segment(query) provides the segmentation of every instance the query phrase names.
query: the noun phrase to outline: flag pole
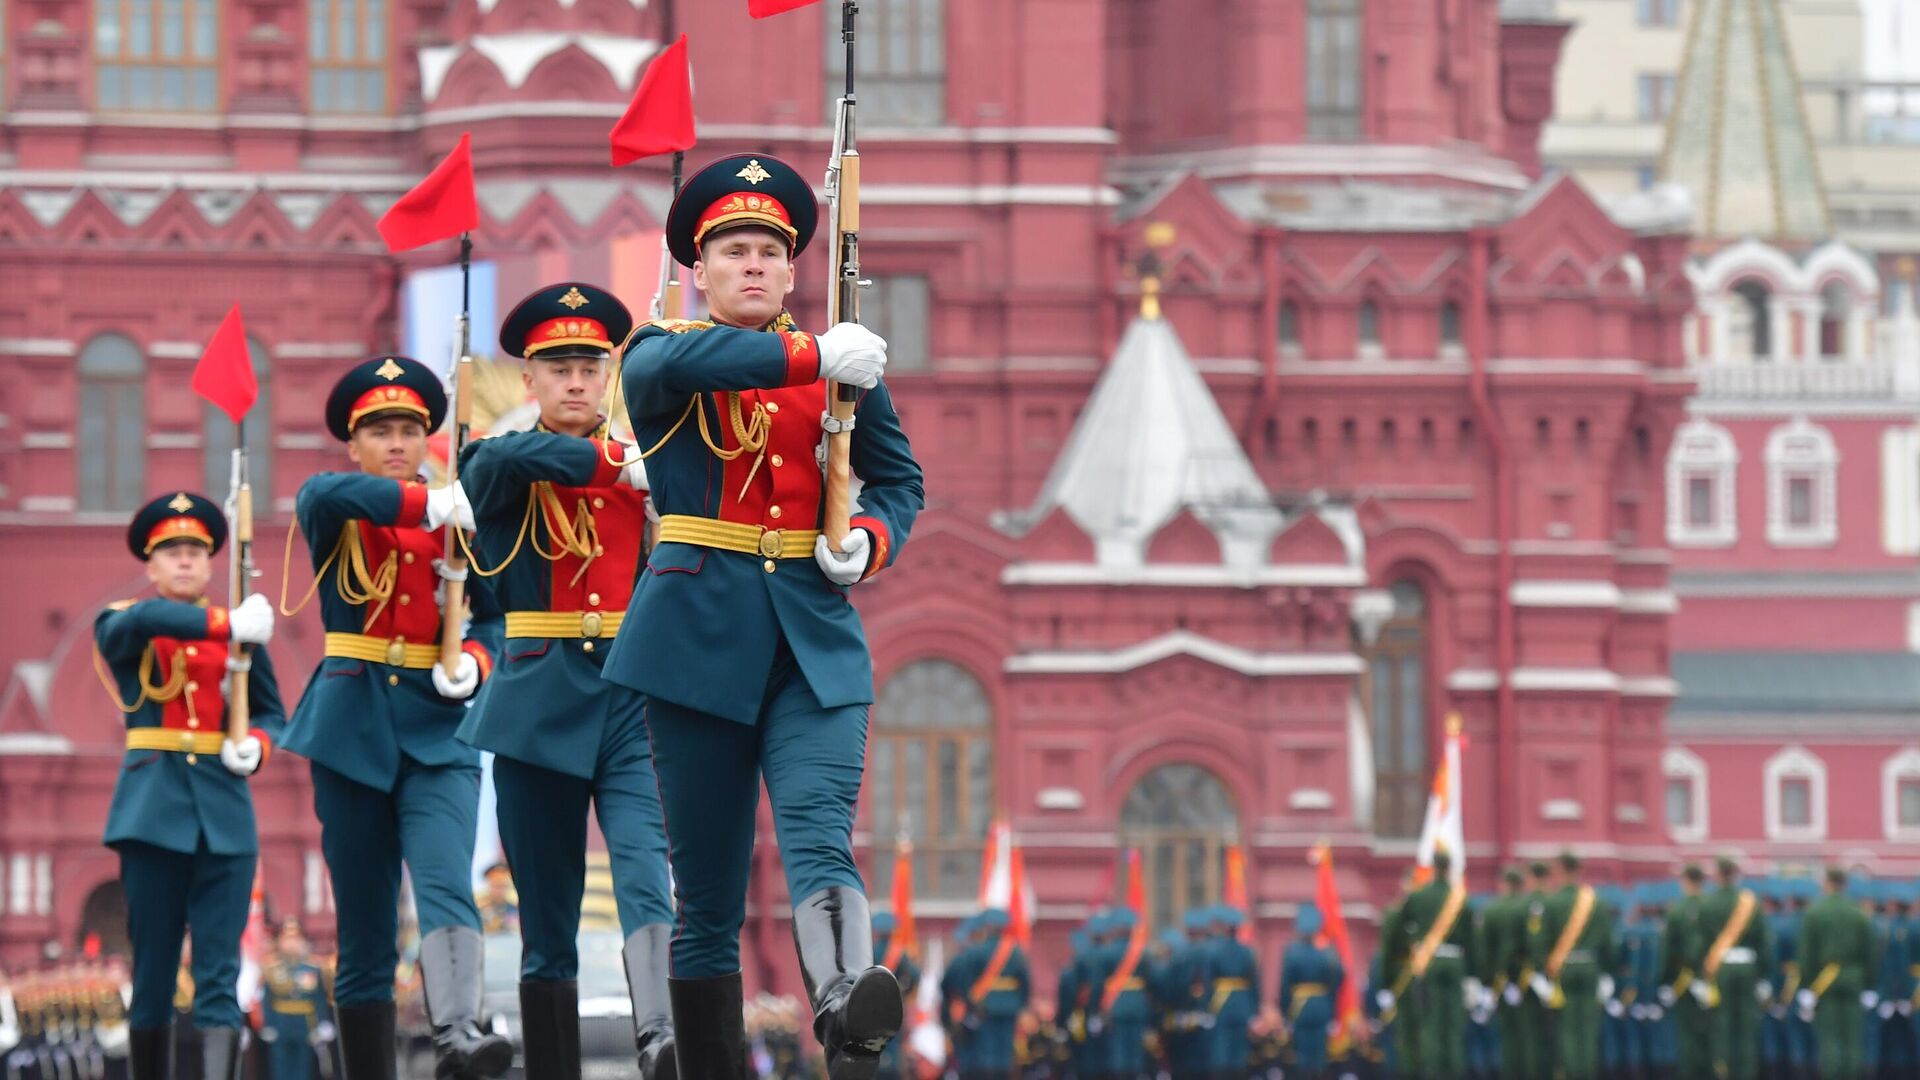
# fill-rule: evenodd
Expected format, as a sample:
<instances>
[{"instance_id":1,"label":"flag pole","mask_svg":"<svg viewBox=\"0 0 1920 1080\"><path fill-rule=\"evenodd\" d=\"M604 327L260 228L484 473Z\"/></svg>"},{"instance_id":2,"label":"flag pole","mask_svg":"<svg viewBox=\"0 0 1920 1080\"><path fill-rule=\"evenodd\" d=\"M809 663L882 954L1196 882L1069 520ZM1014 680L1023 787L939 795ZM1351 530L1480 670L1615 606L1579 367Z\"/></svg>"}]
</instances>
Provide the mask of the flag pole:
<instances>
[{"instance_id":1,"label":"flag pole","mask_svg":"<svg viewBox=\"0 0 1920 1080\"><path fill-rule=\"evenodd\" d=\"M253 527L252 496L246 458L246 422L244 412L236 423L236 436L231 458L229 512L233 546L229 555L229 612L244 602L249 581L255 572L252 559ZM229 662L227 737L236 744L247 737L250 727L249 677L251 645L236 644Z\"/></svg>"},{"instance_id":2,"label":"flag pole","mask_svg":"<svg viewBox=\"0 0 1920 1080\"><path fill-rule=\"evenodd\" d=\"M842 0L841 34L845 51L844 67L845 87L837 109L832 155L825 184L832 218L835 277L829 293L829 328L842 322L859 322L859 291L862 286L858 246L860 157L857 150L854 114L856 102L856 28L859 0ZM844 541L850 530L850 449L852 421L860 393L855 385L830 383L823 526L828 542L837 551L844 550Z\"/></svg>"},{"instance_id":3,"label":"flag pole","mask_svg":"<svg viewBox=\"0 0 1920 1080\"><path fill-rule=\"evenodd\" d=\"M448 377L452 383L453 427L450 434L446 475L449 489L457 484L459 456L468 438L471 420L473 375L470 351L470 271L472 247L471 231L462 231L460 254L462 305L456 324L454 363ZM455 674L462 649L465 626L465 580L444 580L440 662L449 679ZM445 567L458 574L468 568L460 543L458 521L447 522L443 560Z\"/></svg>"}]
</instances>

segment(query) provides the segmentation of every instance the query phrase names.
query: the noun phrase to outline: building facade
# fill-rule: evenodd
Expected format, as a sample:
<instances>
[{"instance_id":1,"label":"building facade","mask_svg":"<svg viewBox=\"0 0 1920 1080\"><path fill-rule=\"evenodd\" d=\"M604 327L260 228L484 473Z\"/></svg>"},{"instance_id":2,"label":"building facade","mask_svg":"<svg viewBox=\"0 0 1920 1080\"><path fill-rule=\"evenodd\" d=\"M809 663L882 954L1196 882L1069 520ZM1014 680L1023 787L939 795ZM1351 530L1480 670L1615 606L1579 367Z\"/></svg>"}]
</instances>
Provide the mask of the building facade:
<instances>
[{"instance_id":1,"label":"building facade","mask_svg":"<svg viewBox=\"0 0 1920 1080\"><path fill-rule=\"evenodd\" d=\"M1478 887L1502 860L1580 850L1605 878L1666 872L1676 755L1719 752L1668 738L1676 599L1669 447L1689 420L1689 329L1699 326L1685 210L1650 199L1610 210L1539 158L1569 24L1536 0L1405 5L1349 0L887 0L862 4L865 310L893 344L889 381L927 476L929 503L901 563L856 591L875 651L878 684L859 840L875 893L885 895L896 842L912 838L923 926L971 910L987 829L1004 816L1022 847L1038 904L1038 967L1050 972L1073 925L1113 894L1118 850L1144 849L1156 921L1221 896L1224 848L1243 847L1266 956L1274 956L1325 843L1363 937L1409 862L1446 715L1458 712L1466 735L1467 859ZM243 304L265 390L253 451L266 491L258 551L273 593L294 491L308 473L343 465L317 407L343 365L410 340L414 282L450 253L385 254L372 222L465 132L472 135L483 222L475 240L496 301L567 273L605 281L637 308L650 302L669 183L664 161L607 169L604 136L663 37L690 34L702 141L691 160L750 149L824 167L839 54L836 13L820 7L753 24L735 4L622 0L5 0L0 75L0 587L10 599L0 709L0 963L115 924L114 860L96 840L119 756L117 724L92 676L87 635L95 610L140 588L120 541L125 512L150 490L220 486L228 434L186 385L198 349L231 303ZM258 780L268 896L325 932L329 899L303 769L281 757ZM776 850L762 847L749 932L757 982L790 983ZM311 671L320 637L310 614L282 624L280 668ZM794 309L809 324L825 309L819 248L803 257ZM296 551L289 600L309 583Z\"/></svg>"}]
</instances>

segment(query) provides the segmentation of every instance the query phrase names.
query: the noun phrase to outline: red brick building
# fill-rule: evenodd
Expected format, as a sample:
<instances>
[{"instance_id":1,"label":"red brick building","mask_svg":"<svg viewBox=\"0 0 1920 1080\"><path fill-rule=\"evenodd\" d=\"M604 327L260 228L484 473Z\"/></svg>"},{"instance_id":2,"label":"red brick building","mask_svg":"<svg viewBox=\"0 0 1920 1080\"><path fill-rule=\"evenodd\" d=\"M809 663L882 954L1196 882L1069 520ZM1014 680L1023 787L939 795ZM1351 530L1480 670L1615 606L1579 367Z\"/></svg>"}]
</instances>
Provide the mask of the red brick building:
<instances>
[{"instance_id":1,"label":"red brick building","mask_svg":"<svg viewBox=\"0 0 1920 1080\"><path fill-rule=\"evenodd\" d=\"M1309 887L1308 850L1329 843L1363 933L1409 859L1444 715L1458 709L1466 730L1467 857L1478 885L1502 858L1582 850L1605 876L1661 873L1672 855L1662 811L1672 677L1667 450L1692 387L1681 330L1693 306L1684 223L1670 214L1612 214L1538 161L1563 25L1514 0L1405 5L1346 0L868 0L861 66L868 313L893 344L890 381L928 477L929 505L899 566L859 590L880 678L861 840L883 896L895 836L914 837L925 920L968 911L991 818L1009 816L1035 881L1042 971L1059 963L1066 933L1110 885L1117 847L1146 847L1156 919L1219 895L1223 847L1243 844L1269 955ZM737 4L614 0L1 0L0 72L0 592L8 597L0 733L0 961L113 924L115 860L97 842L118 758L118 724L89 671L91 614L142 583L120 544L125 511L151 490L221 486L224 430L186 385L193 359L229 304L243 304L266 388L254 456L269 492L259 552L272 591L294 490L311 471L340 465L318 405L344 363L405 341L404 280L449 253L385 254L373 220L464 132L472 133L484 220L475 244L504 299L563 273L604 280L641 308L652 295L654 239L670 193L663 161L611 171L604 137L667 26L690 34L702 144L692 160L751 148L824 168L839 46L824 7L750 24ZM303 769L280 758L258 779L266 882L276 905L326 926L328 901ZM765 974L787 978L778 875L763 873L753 931ZM310 614L275 640L282 671L310 671L320 639ZM820 247L801 259L801 321L822 318ZM1154 271L1164 319L1144 318L1142 269Z\"/></svg>"}]
</instances>

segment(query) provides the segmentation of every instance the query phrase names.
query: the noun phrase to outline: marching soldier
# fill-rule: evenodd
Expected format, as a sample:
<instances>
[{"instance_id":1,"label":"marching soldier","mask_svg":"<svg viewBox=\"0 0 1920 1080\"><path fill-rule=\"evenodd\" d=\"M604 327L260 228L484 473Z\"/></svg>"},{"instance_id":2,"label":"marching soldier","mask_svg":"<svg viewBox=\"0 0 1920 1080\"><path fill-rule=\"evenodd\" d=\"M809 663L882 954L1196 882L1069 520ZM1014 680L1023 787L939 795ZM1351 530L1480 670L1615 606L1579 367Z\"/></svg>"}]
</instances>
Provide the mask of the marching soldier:
<instances>
[{"instance_id":1,"label":"marching soldier","mask_svg":"<svg viewBox=\"0 0 1920 1080\"><path fill-rule=\"evenodd\" d=\"M1698 970L1706 948L1700 937L1701 891L1705 876L1699 865L1686 864L1679 877L1681 896L1668 912L1661 945L1659 1003L1670 1010L1676 1046L1676 1066L1681 1076L1701 1075L1710 1069L1709 1017L1704 1003L1707 997L1705 984L1699 980Z\"/></svg>"},{"instance_id":2,"label":"marching soldier","mask_svg":"<svg viewBox=\"0 0 1920 1080\"><path fill-rule=\"evenodd\" d=\"M310 1080L314 1075L314 1054L326 1052L323 1046L332 1026L323 970L309 960L309 947L296 921L288 918L279 929L276 956L264 974L266 996L265 1021L261 1035L268 1046L269 1076L274 1080Z\"/></svg>"},{"instance_id":3,"label":"marching soldier","mask_svg":"<svg viewBox=\"0 0 1920 1080\"><path fill-rule=\"evenodd\" d=\"M1319 1080L1329 1067L1328 1046L1329 1026L1335 1021L1338 996L1345 974L1337 955L1321 935L1325 920L1317 905L1310 903L1301 906L1296 919L1296 936L1283 953L1278 1002L1293 1047L1295 1064L1306 1080Z\"/></svg>"},{"instance_id":4,"label":"marching soldier","mask_svg":"<svg viewBox=\"0 0 1920 1080\"><path fill-rule=\"evenodd\" d=\"M1410 869L1403 877L1401 897L1389 905L1382 917L1380 937L1375 956L1370 998L1374 1005L1382 1038L1389 1038L1387 1056L1389 1072L1404 1075L1421 1075L1428 1064L1424 1056L1426 1042L1419 1029L1420 1014L1417 1009L1409 1009L1402 999L1414 978L1408 961L1417 939L1411 935L1407 913L1414 891L1412 873Z\"/></svg>"},{"instance_id":5,"label":"marching soldier","mask_svg":"<svg viewBox=\"0 0 1920 1080\"><path fill-rule=\"evenodd\" d=\"M127 534L128 547L144 564L157 597L113 604L95 620L94 639L109 691L127 720L126 747L105 830L105 843L119 852L133 956L133 997L129 1012L131 1071L136 1080L169 1076L172 1002L185 934L190 927L195 941L193 1010L204 1077L224 1080L239 1075L242 1014L236 994L240 938L246 919L258 848L253 807L246 779L260 768L283 727L284 711L265 646L273 632L274 612L265 597L254 593L232 610L206 602L213 557L226 542L227 524L219 508L203 496L182 492L158 497L135 515ZM251 730L237 742L226 735L228 673L250 670Z\"/></svg>"},{"instance_id":6,"label":"marching soldier","mask_svg":"<svg viewBox=\"0 0 1920 1080\"><path fill-rule=\"evenodd\" d=\"M1103 1027L1101 1044L1106 1054L1095 1066L1099 1073L1128 1078L1138 1076L1146 1066L1145 1042L1151 1016L1144 975L1144 936L1136 934L1137 916L1131 908L1122 907L1111 910L1101 924L1091 965L1091 1014L1099 1018ZM1212 1064L1216 1048L1209 1045L1207 1059ZM1209 941L1205 947L1211 962L1213 942Z\"/></svg>"},{"instance_id":7,"label":"marching soldier","mask_svg":"<svg viewBox=\"0 0 1920 1080\"><path fill-rule=\"evenodd\" d=\"M1450 855L1444 850L1434 852L1431 881L1408 896L1401 910L1398 931L1388 954L1388 975L1400 989L1396 995L1405 1018L1411 1021L1419 1042L1418 1058L1423 1075L1440 1078L1461 1078L1465 1071L1466 1010L1464 997L1468 958L1473 949L1472 920L1467 908L1467 892L1450 880Z\"/></svg>"},{"instance_id":8,"label":"marching soldier","mask_svg":"<svg viewBox=\"0 0 1920 1080\"><path fill-rule=\"evenodd\" d=\"M1761 973L1772 963L1766 921L1758 916L1759 901L1752 890L1741 888L1738 863L1724 856L1717 863L1720 888L1702 899L1699 910L1699 939L1708 943L1698 977L1713 990L1707 1001L1710 1059L1716 1075L1734 1080L1750 1080L1757 1075L1760 1032ZM1765 987L1764 996L1771 997L1771 987Z\"/></svg>"},{"instance_id":9,"label":"marching soldier","mask_svg":"<svg viewBox=\"0 0 1920 1080\"><path fill-rule=\"evenodd\" d=\"M1772 961L1763 980L1773 990L1765 1004L1761 1024L1761 1067L1771 1076L1797 1075L1807 1064L1803 1049L1795 1044L1793 1003L1802 984L1802 975L1798 961L1798 917L1787 908L1795 881L1782 880L1763 896L1764 915L1772 943Z\"/></svg>"},{"instance_id":10,"label":"marching soldier","mask_svg":"<svg viewBox=\"0 0 1920 1080\"><path fill-rule=\"evenodd\" d=\"M1149 954L1146 979L1152 1015L1152 1024L1166 1069L1175 1080L1187 1080L1198 1068L1198 1040L1204 1033L1195 1031L1191 1021L1197 1001L1196 977L1204 974L1194 962L1198 950L1181 930L1170 928L1162 933ZM1063 983L1070 977L1063 972Z\"/></svg>"},{"instance_id":11,"label":"marching soldier","mask_svg":"<svg viewBox=\"0 0 1920 1080\"><path fill-rule=\"evenodd\" d=\"M883 382L886 343L862 327L844 323L816 336L797 329L783 307L817 218L815 192L791 167L767 156L720 159L693 175L669 211L666 233L673 256L691 268L714 321L654 323L636 330L625 352L624 388L641 446L658 449L648 468L661 516L658 541L605 667L606 678L647 695L646 715L676 876L679 925L672 944L675 1031L684 1071L701 1076L738 1076L739 944L758 789L765 778L784 865L803 977L833 1080L869 1076L902 1021L900 991L892 973L874 963L868 905L850 847L873 687L871 658L848 589L894 562L924 501L922 478ZM824 379L863 389L849 436L862 511L839 551L820 533L827 487L816 461L827 404Z\"/></svg>"},{"instance_id":12,"label":"marching soldier","mask_svg":"<svg viewBox=\"0 0 1920 1080\"><path fill-rule=\"evenodd\" d=\"M901 989L904 1010L907 1003L912 1001L918 988L921 972L914 958L908 950L906 941L896 937L897 917L891 912L878 912L871 917L875 951L880 958L881 965L893 971ZM876 1076L892 1080L903 1080L907 1075L904 1068L906 1036L904 1032L889 1043Z\"/></svg>"},{"instance_id":13,"label":"marching soldier","mask_svg":"<svg viewBox=\"0 0 1920 1080\"><path fill-rule=\"evenodd\" d=\"M1095 915L1070 935L1071 956L1057 979L1055 1016L1059 1028L1067 1043L1068 1072L1077 1077L1090 1076L1093 1068L1091 1049L1096 1043L1098 1033L1091 1029L1096 1018L1090 1015L1092 964L1092 955L1095 948L1094 933L1099 916Z\"/></svg>"},{"instance_id":14,"label":"marching soldier","mask_svg":"<svg viewBox=\"0 0 1920 1080\"><path fill-rule=\"evenodd\" d=\"M1496 999L1494 1020L1499 1036L1503 1076L1517 1080L1531 1080L1536 1075L1534 1045L1525 1032L1525 1017L1521 1008L1526 985L1530 979L1526 931L1527 909L1523 889L1525 877L1517 867L1507 867L1502 874L1500 895L1487 905L1482 915L1478 977Z\"/></svg>"},{"instance_id":15,"label":"marching soldier","mask_svg":"<svg viewBox=\"0 0 1920 1080\"><path fill-rule=\"evenodd\" d=\"M672 910L663 818L640 694L601 679L607 644L619 629L645 554L646 476L632 448L614 439L601 409L615 342L626 340L633 320L618 299L591 284L564 282L537 290L508 313L499 337L504 355L523 358L522 381L540 409L535 429L481 440L466 448L459 476L474 505L478 545L505 616L505 656L485 699L470 712L460 736L476 748L492 752L500 836L519 891L525 1062L528 1074L560 1080L580 1076L576 945L586 873L587 818L591 803L607 842L642 1077L671 1076L673 1044L667 982Z\"/></svg>"},{"instance_id":16,"label":"marching soldier","mask_svg":"<svg viewBox=\"0 0 1920 1080\"><path fill-rule=\"evenodd\" d=\"M1882 1075L1893 1077L1910 1076L1915 1063L1914 1034L1910 1022L1911 1002L1915 993L1915 967L1920 961L1909 918L1910 899L1902 882L1883 880L1880 884L1884 923L1878 960L1878 976L1874 988L1880 997L1866 1023L1870 1031L1878 1031L1878 1066Z\"/></svg>"},{"instance_id":17,"label":"marching soldier","mask_svg":"<svg viewBox=\"0 0 1920 1080\"><path fill-rule=\"evenodd\" d=\"M1565 1080L1584 1080L1597 1074L1602 1008L1603 973L1611 968L1612 919L1592 887L1580 883L1580 861L1570 852L1561 853L1562 886L1546 903L1541 932L1534 938L1536 964L1539 971L1533 983L1537 995L1559 1014L1558 1058L1560 1074Z\"/></svg>"},{"instance_id":18,"label":"marching soldier","mask_svg":"<svg viewBox=\"0 0 1920 1080\"><path fill-rule=\"evenodd\" d=\"M484 889L475 899L481 919L483 933L488 935L506 932L518 933L520 929L519 909L510 871L506 863L498 862L489 866L483 873Z\"/></svg>"},{"instance_id":19,"label":"marching soldier","mask_svg":"<svg viewBox=\"0 0 1920 1080\"><path fill-rule=\"evenodd\" d=\"M1212 935L1209 947L1209 996L1208 1009L1213 1021L1211 1058L1217 1071L1235 1075L1245 1072L1250 1053L1249 1028L1260 1008L1261 994L1258 957L1252 948L1239 940L1237 934L1245 919L1244 913L1228 904L1208 909Z\"/></svg>"},{"instance_id":20,"label":"marching soldier","mask_svg":"<svg viewBox=\"0 0 1920 1080\"><path fill-rule=\"evenodd\" d=\"M1632 973L1634 1000L1628 1009L1634 1023L1634 1058L1643 1065L1647 1076L1658 1078L1671 1075L1677 1052L1673 1039L1674 1025L1669 1004L1662 1000L1662 942L1667 919L1668 896L1664 883L1645 882L1636 887L1634 895L1641 916L1632 929L1629 940L1635 944Z\"/></svg>"},{"instance_id":21,"label":"marching soldier","mask_svg":"<svg viewBox=\"0 0 1920 1080\"><path fill-rule=\"evenodd\" d=\"M1030 998L1030 978L1027 959L1009 929L1007 912L989 908L965 923L970 941L945 972L941 983L942 1007L955 1052L955 1064L962 1080L983 1080L1006 1077L1013 1067L1016 1021Z\"/></svg>"},{"instance_id":22,"label":"marching soldier","mask_svg":"<svg viewBox=\"0 0 1920 1080\"><path fill-rule=\"evenodd\" d=\"M1834 866L1827 871L1824 896L1808 910L1802 921L1799 949L1804 986L1796 996L1796 1005L1803 1013L1812 1012L1820 1075L1825 1080L1855 1080L1862 1076L1861 1057L1864 1040L1862 1000L1873 957L1872 926L1867 916L1846 896L1848 881L1845 870Z\"/></svg>"},{"instance_id":23,"label":"marching soldier","mask_svg":"<svg viewBox=\"0 0 1920 1080\"><path fill-rule=\"evenodd\" d=\"M326 633L325 654L287 728L285 747L310 759L315 803L338 916L339 946L335 1000L342 1055L348 1080L391 1080L395 1072L394 1009L401 865L408 869L419 920L419 966L440 1078L497 1076L511 1064L512 1042L478 1029L483 939L470 881L478 809L479 757L454 737L468 704L493 664L501 622L487 588L472 582L473 621L453 672L440 664L441 580L465 573L443 566L441 527L471 527L471 509L458 486L429 489L419 479L429 432L441 426L448 404L434 373L410 358L382 355L354 366L335 385L325 406L328 430L345 445L357 472L316 474L303 484L295 501L299 526L309 545Z\"/></svg>"}]
</instances>

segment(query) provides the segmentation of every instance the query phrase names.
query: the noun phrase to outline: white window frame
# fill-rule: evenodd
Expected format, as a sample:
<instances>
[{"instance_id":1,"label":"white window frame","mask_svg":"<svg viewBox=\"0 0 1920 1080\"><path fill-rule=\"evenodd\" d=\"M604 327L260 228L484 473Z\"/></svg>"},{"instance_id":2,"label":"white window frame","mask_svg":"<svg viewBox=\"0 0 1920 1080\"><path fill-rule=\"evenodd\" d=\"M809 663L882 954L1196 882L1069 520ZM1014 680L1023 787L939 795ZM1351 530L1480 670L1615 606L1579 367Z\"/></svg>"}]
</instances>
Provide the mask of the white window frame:
<instances>
[{"instance_id":1,"label":"white window frame","mask_svg":"<svg viewBox=\"0 0 1920 1080\"><path fill-rule=\"evenodd\" d=\"M1682 547L1729 547L1738 540L1736 485L1739 452L1732 436L1724 427L1696 418L1682 425L1675 433L1667 464L1667 534L1670 545ZM1687 491L1689 479L1704 475L1713 481L1716 507L1715 521L1706 527L1694 526L1688 521Z\"/></svg>"},{"instance_id":2,"label":"white window frame","mask_svg":"<svg viewBox=\"0 0 1920 1080\"><path fill-rule=\"evenodd\" d=\"M1909 746L1887 758L1882 767L1883 809L1883 830L1886 840L1900 842L1920 842L1920 826L1901 825L1899 811L1899 789L1902 780L1920 780L1920 747Z\"/></svg>"},{"instance_id":3,"label":"white window frame","mask_svg":"<svg viewBox=\"0 0 1920 1080\"><path fill-rule=\"evenodd\" d=\"M1827 838L1827 766L1823 760L1802 746L1795 744L1783 748L1768 759L1763 770L1764 821L1768 839L1775 841L1821 841ZM1782 820L1781 785L1786 779L1806 779L1809 789L1809 824L1805 826L1787 826Z\"/></svg>"},{"instance_id":4,"label":"white window frame","mask_svg":"<svg viewBox=\"0 0 1920 1080\"><path fill-rule=\"evenodd\" d=\"M1687 749L1675 746L1665 749L1662 759L1663 780L1660 797L1661 812L1664 820L1666 808L1666 781L1687 780L1691 786L1692 825L1678 827L1668 824L1672 840L1677 843L1703 843L1709 834L1708 821L1708 766L1700 756Z\"/></svg>"},{"instance_id":5,"label":"white window frame","mask_svg":"<svg viewBox=\"0 0 1920 1080\"><path fill-rule=\"evenodd\" d=\"M1770 431L1765 451L1768 495L1767 542L1776 547L1831 547L1837 540L1837 467L1839 456L1831 435L1824 427L1810 423L1804 416ZM1801 526L1793 523L1789 516L1791 480L1803 477L1811 481L1812 522Z\"/></svg>"}]
</instances>

